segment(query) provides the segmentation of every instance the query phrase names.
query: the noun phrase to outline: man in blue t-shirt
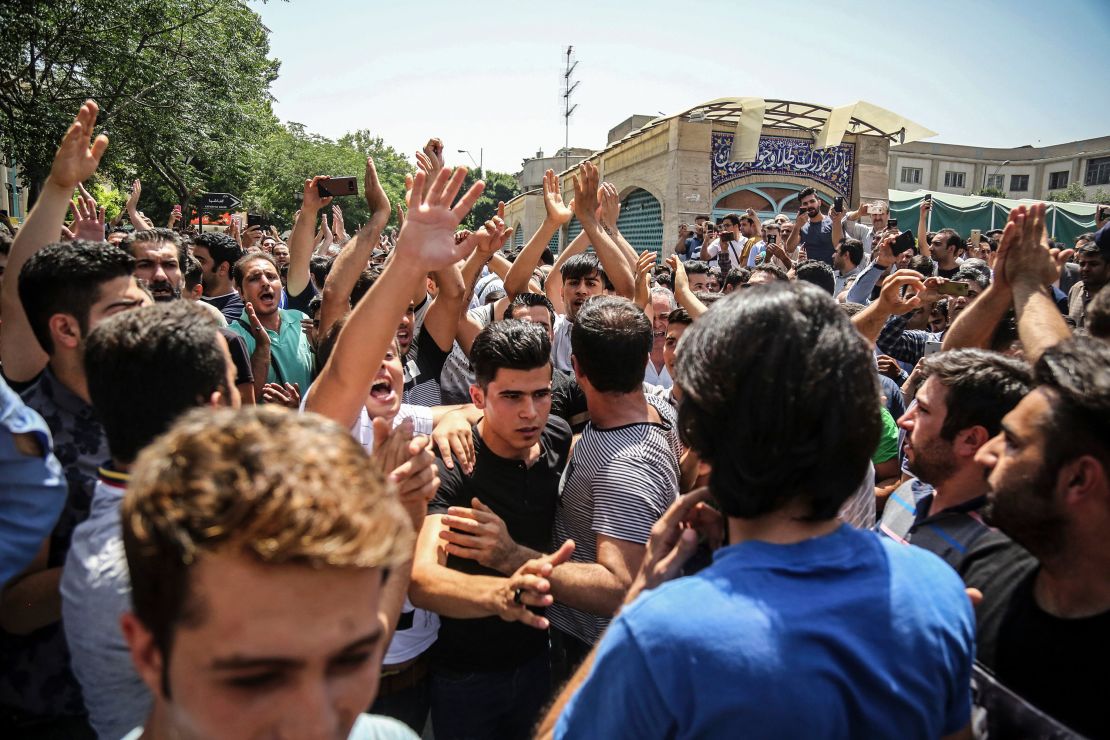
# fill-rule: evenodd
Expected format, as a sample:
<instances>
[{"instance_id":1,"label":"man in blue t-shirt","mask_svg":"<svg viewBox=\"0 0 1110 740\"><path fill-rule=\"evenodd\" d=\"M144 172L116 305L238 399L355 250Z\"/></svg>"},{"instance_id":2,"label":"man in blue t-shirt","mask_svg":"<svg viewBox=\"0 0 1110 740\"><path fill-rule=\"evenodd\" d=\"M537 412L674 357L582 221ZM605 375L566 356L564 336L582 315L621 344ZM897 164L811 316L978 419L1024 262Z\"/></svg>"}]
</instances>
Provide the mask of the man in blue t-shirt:
<instances>
[{"instance_id":1,"label":"man in blue t-shirt","mask_svg":"<svg viewBox=\"0 0 1110 740\"><path fill-rule=\"evenodd\" d=\"M821 212L821 203L812 187L808 187L799 192L798 199L800 209L793 229L787 241L786 252L790 253L800 243L805 247L808 258L819 260L831 265L833 260L834 246L832 242L832 219Z\"/></svg>"},{"instance_id":2,"label":"man in blue t-shirt","mask_svg":"<svg viewBox=\"0 0 1110 740\"><path fill-rule=\"evenodd\" d=\"M539 737L704 737L742 734L747 737L934 738L969 732L974 631L971 604L956 573L932 553L904 546L839 523L836 514L857 486L880 436L879 391L871 354L832 299L814 286L779 283L756 287L721 301L687 330L676 369L683 396L678 423L692 449L712 468L709 490L683 496L653 528L644 561L618 617L555 704L540 730ZM697 547L697 536L683 523L691 523L713 542L727 535L730 545L718 550L711 565L695 575L670 582ZM724 517L705 505L711 495Z\"/></svg>"}]
</instances>

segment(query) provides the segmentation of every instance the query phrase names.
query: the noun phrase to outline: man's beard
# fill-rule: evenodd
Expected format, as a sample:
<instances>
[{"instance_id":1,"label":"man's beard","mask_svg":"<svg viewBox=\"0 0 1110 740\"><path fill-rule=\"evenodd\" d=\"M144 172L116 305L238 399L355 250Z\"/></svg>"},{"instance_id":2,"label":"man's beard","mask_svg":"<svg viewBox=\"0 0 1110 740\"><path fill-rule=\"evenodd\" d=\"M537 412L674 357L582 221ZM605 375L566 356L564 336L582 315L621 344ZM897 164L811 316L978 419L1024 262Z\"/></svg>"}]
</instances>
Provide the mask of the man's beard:
<instances>
[{"instance_id":1,"label":"man's beard","mask_svg":"<svg viewBox=\"0 0 1110 740\"><path fill-rule=\"evenodd\" d=\"M175 286L168 281L151 282L148 287L152 297L156 302L170 302L181 298L182 292L179 286Z\"/></svg>"},{"instance_id":2,"label":"man's beard","mask_svg":"<svg viewBox=\"0 0 1110 740\"><path fill-rule=\"evenodd\" d=\"M952 476L956 469L951 446L938 439L933 439L922 448L912 446L912 458L908 462L909 469L918 479L935 487L939 485Z\"/></svg>"},{"instance_id":3,"label":"man's beard","mask_svg":"<svg viewBox=\"0 0 1110 740\"><path fill-rule=\"evenodd\" d=\"M1007 482L1004 491L994 491L990 504L984 511L987 522L1001 531L1042 561L1059 553L1063 548L1067 534L1067 520L1053 496L1055 477L1048 466L1043 464L1036 474L1015 476Z\"/></svg>"}]
</instances>

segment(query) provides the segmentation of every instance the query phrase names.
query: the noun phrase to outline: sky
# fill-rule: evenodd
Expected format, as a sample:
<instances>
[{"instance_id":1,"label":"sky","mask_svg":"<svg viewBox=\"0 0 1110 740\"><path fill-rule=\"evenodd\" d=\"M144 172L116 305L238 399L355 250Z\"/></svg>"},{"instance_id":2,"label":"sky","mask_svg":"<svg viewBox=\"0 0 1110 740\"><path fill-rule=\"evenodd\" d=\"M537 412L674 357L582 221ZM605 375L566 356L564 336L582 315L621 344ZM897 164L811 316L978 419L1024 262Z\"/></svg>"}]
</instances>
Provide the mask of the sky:
<instances>
[{"instance_id":1,"label":"sky","mask_svg":"<svg viewBox=\"0 0 1110 740\"><path fill-rule=\"evenodd\" d=\"M541 148L548 156L564 145L562 84L566 47L574 46L577 108L570 121L570 146L603 148L608 131L632 114L674 114L715 98L751 96L817 103L833 107L865 99L939 133L928 141L988 147L1039 146L1110 135L1110 80L1105 49L1110 48L1110 0L1058 0L1048 3L1025 0L775 2L688 0L509 2L302 0L250 1L271 32L271 56L281 60L280 76L271 88L280 119L302 123L311 131L331 138L365 127L410 158L431 135L444 139L449 165L471 165L466 149L489 169L514 173Z\"/></svg>"}]
</instances>

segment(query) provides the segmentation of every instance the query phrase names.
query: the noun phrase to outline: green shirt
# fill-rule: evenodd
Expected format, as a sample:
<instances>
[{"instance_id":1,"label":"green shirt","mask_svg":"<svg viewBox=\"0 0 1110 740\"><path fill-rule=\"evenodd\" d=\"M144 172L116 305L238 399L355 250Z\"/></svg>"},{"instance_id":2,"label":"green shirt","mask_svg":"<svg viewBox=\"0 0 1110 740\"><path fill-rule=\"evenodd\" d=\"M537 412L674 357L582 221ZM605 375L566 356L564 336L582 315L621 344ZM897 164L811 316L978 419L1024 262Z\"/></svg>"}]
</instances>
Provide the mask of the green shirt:
<instances>
[{"instance_id":1,"label":"green shirt","mask_svg":"<svg viewBox=\"0 0 1110 740\"><path fill-rule=\"evenodd\" d=\"M266 382L299 384L299 389L302 394L306 392L313 378L315 357L301 326L301 320L307 316L296 310L278 309L281 320L279 331L267 330L271 344L271 359ZM245 311L238 319L230 323L229 328L244 338L248 353L253 353L256 343L250 328L249 319Z\"/></svg>"},{"instance_id":2,"label":"green shirt","mask_svg":"<svg viewBox=\"0 0 1110 740\"><path fill-rule=\"evenodd\" d=\"M883 424L883 428L878 447L872 458L872 462L877 465L893 458L898 454L898 427L893 417L885 407L880 407Z\"/></svg>"}]
</instances>

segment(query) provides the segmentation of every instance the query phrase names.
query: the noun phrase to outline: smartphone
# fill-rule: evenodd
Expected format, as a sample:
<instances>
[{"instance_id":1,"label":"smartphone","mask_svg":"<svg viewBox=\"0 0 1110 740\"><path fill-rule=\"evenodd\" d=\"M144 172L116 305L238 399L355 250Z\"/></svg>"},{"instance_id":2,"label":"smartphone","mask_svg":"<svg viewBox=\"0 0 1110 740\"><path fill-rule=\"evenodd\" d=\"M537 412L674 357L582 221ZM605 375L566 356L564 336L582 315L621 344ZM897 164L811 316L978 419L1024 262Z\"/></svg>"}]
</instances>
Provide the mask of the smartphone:
<instances>
[{"instance_id":1,"label":"smartphone","mask_svg":"<svg viewBox=\"0 0 1110 740\"><path fill-rule=\"evenodd\" d=\"M256 226L262 228L265 226L264 217L260 214L252 214L248 213L247 220L247 227Z\"/></svg>"},{"instance_id":2,"label":"smartphone","mask_svg":"<svg viewBox=\"0 0 1110 740\"><path fill-rule=\"evenodd\" d=\"M767 244L776 244L777 240L777 234L772 233L767 235L767 239L766 240Z\"/></svg>"},{"instance_id":3,"label":"smartphone","mask_svg":"<svg viewBox=\"0 0 1110 740\"><path fill-rule=\"evenodd\" d=\"M941 283L937 288L937 292L943 295L954 296L969 296L969 285L965 282L950 282Z\"/></svg>"},{"instance_id":4,"label":"smartphone","mask_svg":"<svg viewBox=\"0 0 1110 740\"><path fill-rule=\"evenodd\" d=\"M720 232L720 240L723 242L730 242L734 241L735 237L731 232L725 231Z\"/></svg>"},{"instance_id":5,"label":"smartphone","mask_svg":"<svg viewBox=\"0 0 1110 740\"><path fill-rule=\"evenodd\" d=\"M942 342L938 341L926 341L923 355L928 356L940 352L942 347Z\"/></svg>"},{"instance_id":6,"label":"smartphone","mask_svg":"<svg viewBox=\"0 0 1110 740\"><path fill-rule=\"evenodd\" d=\"M931 193L927 193L924 197L924 201L927 203L931 203L932 201L932 197Z\"/></svg>"},{"instance_id":7,"label":"smartphone","mask_svg":"<svg viewBox=\"0 0 1110 740\"><path fill-rule=\"evenodd\" d=\"M843 212L843 196L837 196L834 200L834 210L837 212Z\"/></svg>"},{"instance_id":8,"label":"smartphone","mask_svg":"<svg viewBox=\"0 0 1110 740\"><path fill-rule=\"evenodd\" d=\"M906 230L901 232L891 247L892 254L896 255L913 248L915 240L914 236L911 231Z\"/></svg>"},{"instance_id":9,"label":"smartphone","mask_svg":"<svg viewBox=\"0 0 1110 740\"><path fill-rule=\"evenodd\" d=\"M1097 220L1105 220L1110 218L1110 207L1099 206L1098 209Z\"/></svg>"},{"instance_id":10,"label":"smartphone","mask_svg":"<svg viewBox=\"0 0 1110 740\"><path fill-rule=\"evenodd\" d=\"M968 243L970 248L977 248L980 242L980 238L981 232L979 229L973 229L969 238Z\"/></svg>"},{"instance_id":11,"label":"smartphone","mask_svg":"<svg viewBox=\"0 0 1110 740\"><path fill-rule=\"evenodd\" d=\"M343 196L358 195L357 177L330 177L328 180L318 182L318 193L320 197Z\"/></svg>"},{"instance_id":12,"label":"smartphone","mask_svg":"<svg viewBox=\"0 0 1110 740\"><path fill-rule=\"evenodd\" d=\"M888 221L888 228L897 228L898 224L898 222L897 218L889 218Z\"/></svg>"}]
</instances>

